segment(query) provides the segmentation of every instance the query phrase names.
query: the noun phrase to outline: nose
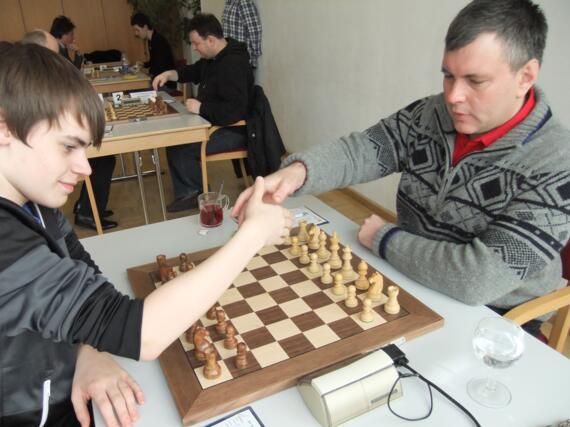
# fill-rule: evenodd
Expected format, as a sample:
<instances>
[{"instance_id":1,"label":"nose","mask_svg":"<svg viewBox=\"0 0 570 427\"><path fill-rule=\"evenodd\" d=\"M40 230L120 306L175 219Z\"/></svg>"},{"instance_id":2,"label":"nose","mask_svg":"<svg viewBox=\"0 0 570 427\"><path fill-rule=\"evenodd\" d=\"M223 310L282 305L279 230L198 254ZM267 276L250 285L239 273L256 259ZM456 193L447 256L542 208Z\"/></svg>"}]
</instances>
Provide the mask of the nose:
<instances>
[{"instance_id":1,"label":"nose","mask_svg":"<svg viewBox=\"0 0 570 427\"><path fill-rule=\"evenodd\" d=\"M445 92L448 104L455 104L463 102L465 99L465 89L463 83L458 79L453 79L453 80L445 82Z\"/></svg>"},{"instance_id":2,"label":"nose","mask_svg":"<svg viewBox=\"0 0 570 427\"><path fill-rule=\"evenodd\" d=\"M72 172L78 175L87 176L91 175L92 171L90 164L89 164L85 149L76 149L77 154L73 161L72 168Z\"/></svg>"}]
</instances>

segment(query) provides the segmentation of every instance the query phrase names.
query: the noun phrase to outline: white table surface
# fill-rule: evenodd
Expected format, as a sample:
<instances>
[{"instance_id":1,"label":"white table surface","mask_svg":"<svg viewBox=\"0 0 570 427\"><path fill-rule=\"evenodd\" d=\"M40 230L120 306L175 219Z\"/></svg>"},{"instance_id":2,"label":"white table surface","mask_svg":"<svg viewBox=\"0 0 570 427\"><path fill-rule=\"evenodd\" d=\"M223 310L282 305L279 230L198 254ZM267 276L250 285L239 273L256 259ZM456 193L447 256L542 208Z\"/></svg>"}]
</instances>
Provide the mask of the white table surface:
<instances>
[{"instance_id":1,"label":"white table surface","mask_svg":"<svg viewBox=\"0 0 570 427\"><path fill-rule=\"evenodd\" d=\"M542 343L527 335L525 351L521 359L508 369L493 372L474 356L471 344L472 334L478 321L494 313L485 307L470 307L420 285L400 273L359 244L356 238L358 226L314 197L290 198L286 203L289 208L306 206L331 222L321 228L330 233L336 229L343 244L349 244L354 252L417 298L444 317L445 321L443 328L400 345L414 368L444 389L474 414L482 426L501 426L534 427L545 426L570 418L570 361ZM126 268L152 262L160 252L172 258L182 252L191 252L221 245L229 238L236 226L231 220L225 220L222 227L210 230L206 236L198 235L200 228L197 216L192 216L83 239L83 244L112 283L123 292L132 295L126 272ZM139 409L141 418L137 426L182 426L181 421L158 362L139 362L117 357L121 365L134 376L144 390L147 403ZM251 406L266 427L319 426L306 407L295 387L254 402ZM466 384L472 377L492 374L508 386L513 396L511 404L505 409L488 409L472 401L466 391ZM428 419L412 424L419 426L472 426L472 422L465 415L434 390L434 411ZM421 416L428 408L428 394L423 383L410 383L406 380L403 397L392 403L393 408L408 417ZM404 426L412 423L397 418L383 406L348 422L343 426ZM104 425L100 417L96 414L97 426ZM213 419L197 425L207 425Z\"/></svg>"}]
</instances>

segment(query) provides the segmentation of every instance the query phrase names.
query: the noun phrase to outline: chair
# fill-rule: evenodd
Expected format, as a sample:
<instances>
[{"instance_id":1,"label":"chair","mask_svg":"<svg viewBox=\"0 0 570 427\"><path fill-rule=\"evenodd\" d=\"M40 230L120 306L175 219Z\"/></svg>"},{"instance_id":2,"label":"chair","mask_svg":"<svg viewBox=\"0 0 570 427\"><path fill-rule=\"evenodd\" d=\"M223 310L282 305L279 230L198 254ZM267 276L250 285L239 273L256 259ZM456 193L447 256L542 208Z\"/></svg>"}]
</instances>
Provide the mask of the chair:
<instances>
[{"instance_id":1,"label":"chair","mask_svg":"<svg viewBox=\"0 0 570 427\"><path fill-rule=\"evenodd\" d=\"M248 188L251 184L249 177L246 172L244 160L248 157L248 152L246 148L206 155L206 147L208 141L204 141L201 146L201 158L208 162L228 160L239 160L240 170L246 186ZM246 126L246 120L242 120L227 126L212 126L208 132L208 138L216 131L223 127ZM202 170L202 175L203 185L206 190L208 187L207 169L203 167Z\"/></svg>"},{"instance_id":2,"label":"chair","mask_svg":"<svg viewBox=\"0 0 570 427\"><path fill-rule=\"evenodd\" d=\"M548 341L548 345L557 351L562 353L570 328L570 287L568 283L566 287L534 299L518 306L506 313L504 317L520 325L550 312L557 311L552 320L552 329ZM570 280L570 243L561 251L561 256L563 267L563 276L566 280Z\"/></svg>"}]
</instances>

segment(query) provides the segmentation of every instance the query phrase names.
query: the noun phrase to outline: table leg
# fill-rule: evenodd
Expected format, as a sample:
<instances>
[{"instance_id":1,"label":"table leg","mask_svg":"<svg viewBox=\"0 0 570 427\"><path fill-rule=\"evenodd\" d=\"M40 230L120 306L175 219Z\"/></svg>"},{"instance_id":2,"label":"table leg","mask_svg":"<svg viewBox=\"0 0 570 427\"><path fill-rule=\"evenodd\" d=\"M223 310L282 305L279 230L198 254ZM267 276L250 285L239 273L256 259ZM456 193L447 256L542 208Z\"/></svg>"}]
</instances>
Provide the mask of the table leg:
<instances>
[{"instance_id":1,"label":"table leg","mask_svg":"<svg viewBox=\"0 0 570 427\"><path fill-rule=\"evenodd\" d=\"M158 186L161 205L162 212L164 220L167 220L164 193L161 170L159 154L157 147L153 151L153 155L152 157L155 168Z\"/></svg>"},{"instance_id":2,"label":"table leg","mask_svg":"<svg viewBox=\"0 0 570 427\"><path fill-rule=\"evenodd\" d=\"M145 220L145 224L149 223L146 203L146 199L145 195L143 179L141 171L141 167L140 162L141 158L138 151L135 151L133 154L139 186L141 197L143 212Z\"/></svg>"},{"instance_id":3,"label":"table leg","mask_svg":"<svg viewBox=\"0 0 570 427\"><path fill-rule=\"evenodd\" d=\"M88 195L96 228L97 234L102 236L103 231L99 215L95 197L91 182L89 176L85 176L85 183Z\"/></svg>"},{"instance_id":4,"label":"table leg","mask_svg":"<svg viewBox=\"0 0 570 427\"><path fill-rule=\"evenodd\" d=\"M203 192L206 193L208 192L208 183L206 155L206 146L208 141L202 141L201 144L201 157L200 155L201 163L201 167L203 186Z\"/></svg>"}]
</instances>

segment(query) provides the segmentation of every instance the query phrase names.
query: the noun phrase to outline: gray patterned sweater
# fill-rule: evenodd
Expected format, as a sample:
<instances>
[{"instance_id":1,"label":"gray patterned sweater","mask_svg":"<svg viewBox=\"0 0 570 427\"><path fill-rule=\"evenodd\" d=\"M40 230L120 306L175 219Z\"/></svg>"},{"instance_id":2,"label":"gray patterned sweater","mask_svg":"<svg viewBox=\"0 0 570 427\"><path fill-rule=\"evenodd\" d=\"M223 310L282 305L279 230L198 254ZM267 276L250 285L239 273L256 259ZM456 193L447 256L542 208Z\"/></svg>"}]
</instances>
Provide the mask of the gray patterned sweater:
<instances>
[{"instance_id":1,"label":"gray patterned sweater","mask_svg":"<svg viewBox=\"0 0 570 427\"><path fill-rule=\"evenodd\" d=\"M362 132L357 132L328 144L317 145L305 152L292 154L282 166L301 160L307 167L307 180L296 194L313 193L369 181L397 172L402 172L397 195L398 225L386 225L375 236L373 251L410 277L429 287L470 305L491 304L499 307L510 308L561 286L561 263L559 253L570 237L570 132L555 119L540 89L535 87L537 102L533 110L525 120L491 146L462 158L454 167L451 163L455 137L452 120L448 114L441 94L419 100Z\"/></svg>"}]
</instances>

